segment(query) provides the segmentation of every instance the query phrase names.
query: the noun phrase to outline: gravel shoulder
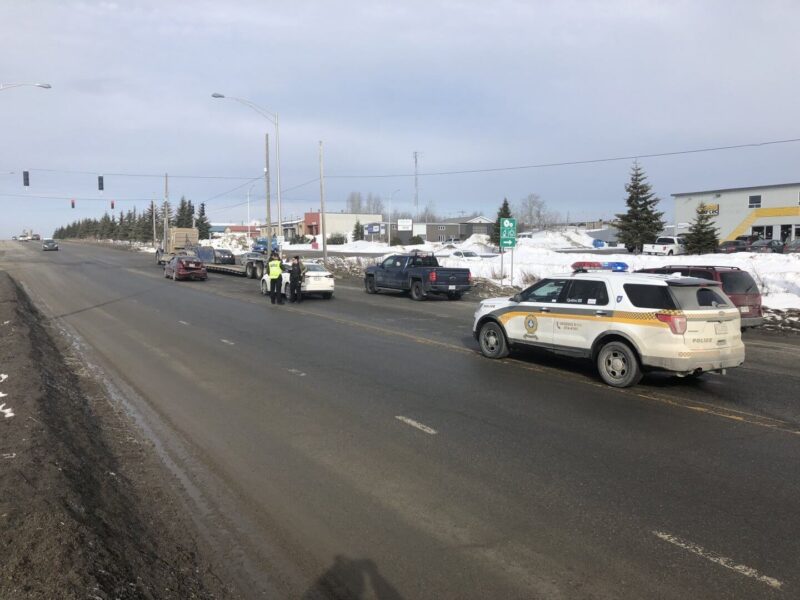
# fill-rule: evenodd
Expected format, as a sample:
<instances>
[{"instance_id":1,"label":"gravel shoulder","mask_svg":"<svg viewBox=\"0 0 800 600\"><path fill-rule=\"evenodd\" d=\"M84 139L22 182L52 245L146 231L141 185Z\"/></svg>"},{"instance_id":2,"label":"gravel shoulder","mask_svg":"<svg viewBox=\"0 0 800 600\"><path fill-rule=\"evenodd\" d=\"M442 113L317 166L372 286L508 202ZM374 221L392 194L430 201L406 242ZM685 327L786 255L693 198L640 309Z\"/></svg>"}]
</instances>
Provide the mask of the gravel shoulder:
<instances>
[{"instance_id":1,"label":"gravel shoulder","mask_svg":"<svg viewBox=\"0 0 800 600\"><path fill-rule=\"evenodd\" d=\"M149 443L111 403L102 385L90 376L63 336L42 317L25 293L7 273L0 271L0 434L0 547L3 557L0 598L125 598L231 598L239 595L215 572L211 552L202 545L183 504Z\"/></svg>"}]
</instances>

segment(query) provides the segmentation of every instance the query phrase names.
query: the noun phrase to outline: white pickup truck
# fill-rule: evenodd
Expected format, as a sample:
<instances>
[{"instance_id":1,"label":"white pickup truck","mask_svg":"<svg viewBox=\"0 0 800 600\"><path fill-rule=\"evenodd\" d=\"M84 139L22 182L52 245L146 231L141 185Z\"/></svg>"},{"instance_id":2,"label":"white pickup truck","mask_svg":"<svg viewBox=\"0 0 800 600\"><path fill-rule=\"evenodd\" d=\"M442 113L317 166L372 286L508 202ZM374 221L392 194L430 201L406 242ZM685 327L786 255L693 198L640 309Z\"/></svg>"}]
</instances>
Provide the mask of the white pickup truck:
<instances>
[{"instance_id":1,"label":"white pickup truck","mask_svg":"<svg viewBox=\"0 0 800 600\"><path fill-rule=\"evenodd\" d=\"M668 256L686 254L685 243L685 238L682 236L672 237L674 236L662 236L657 238L654 244L644 244L642 250L643 254L652 255L661 255Z\"/></svg>"}]
</instances>

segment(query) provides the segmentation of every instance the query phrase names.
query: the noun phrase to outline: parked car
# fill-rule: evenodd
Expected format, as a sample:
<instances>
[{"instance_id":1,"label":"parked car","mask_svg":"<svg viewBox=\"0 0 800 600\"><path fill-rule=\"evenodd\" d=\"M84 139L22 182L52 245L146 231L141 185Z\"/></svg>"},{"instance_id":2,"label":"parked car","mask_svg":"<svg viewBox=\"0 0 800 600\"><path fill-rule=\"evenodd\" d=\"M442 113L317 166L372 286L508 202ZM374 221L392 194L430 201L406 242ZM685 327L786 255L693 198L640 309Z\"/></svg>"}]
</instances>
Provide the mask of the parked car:
<instances>
[{"instance_id":1,"label":"parked car","mask_svg":"<svg viewBox=\"0 0 800 600\"><path fill-rule=\"evenodd\" d=\"M17 241L17 236L12 236L12 241Z\"/></svg>"},{"instance_id":2,"label":"parked car","mask_svg":"<svg viewBox=\"0 0 800 600\"><path fill-rule=\"evenodd\" d=\"M457 250L451 253L450 258L462 260L470 262L478 262L482 260L480 256L476 253L472 251L467 251Z\"/></svg>"},{"instance_id":3,"label":"parked car","mask_svg":"<svg viewBox=\"0 0 800 600\"><path fill-rule=\"evenodd\" d=\"M31 240L36 241L40 241L41 239L40 234L34 234L31 236Z\"/></svg>"},{"instance_id":4,"label":"parked car","mask_svg":"<svg viewBox=\"0 0 800 600\"><path fill-rule=\"evenodd\" d=\"M682 254L686 254L685 245L685 238L681 236L662 236L657 238L653 244L644 244L642 250L642 254L648 254L669 256Z\"/></svg>"},{"instance_id":5,"label":"parked car","mask_svg":"<svg viewBox=\"0 0 800 600\"><path fill-rule=\"evenodd\" d=\"M783 248L783 253L800 253L800 238L796 238L795 240L786 243Z\"/></svg>"},{"instance_id":6,"label":"parked car","mask_svg":"<svg viewBox=\"0 0 800 600\"><path fill-rule=\"evenodd\" d=\"M557 354L588 359L594 362L602 380L613 387L628 387L637 384L646 370L666 371L682 377L698 377L707 372L720 372L743 365L745 355L740 329L740 315L715 282L677 276L660 277L653 275L627 273L625 263L605 263L587 261L573 264L574 274L543 279L514 296L483 300L475 311L473 330L482 354L488 358L502 358L518 347L535 348Z\"/></svg>"},{"instance_id":7,"label":"parked car","mask_svg":"<svg viewBox=\"0 0 800 600\"><path fill-rule=\"evenodd\" d=\"M721 283L723 291L738 309L741 315L742 328L754 327L763 324L762 298L757 284L751 275L737 267L717 266L671 265L663 267L642 269L636 272L664 274L675 274L712 280Z\"/></svg>"},{"instance_id":8,"label":"parked car","mask_svg":"<svg viewBox=\"0 0 800 600\"><path fill-rule=\"evenodd\" d=\"M202 247L196 247L195 252L202 261L207 264L236 264L235 257L230 250L222 249L218 249L210 247Z\"/></svg>"},{"instance_id":9,"label":"parked car","mask_svg":"<svg viewBox=\"0 0 800 600\"><path fill-rule=\"evenodd\" d=\"M195 256L183 256L179 255L174 257L164 266L164 274L167 278L171 277L174 281L187 279L194 280L206 280L208 276L206 268L203 262Z\"/></svg>"},{"instance_id":10,"label":"parked car","mask_svg":"<svg viewBox=\"0 0 800 600\"><path fill-rule=\"evenodd\" d=\"M727 240L720 243L718 249L719 253L730 253L743 252L747 251L749 247L747 242L743 240L736 239L734 240Z\"/></svg>"},{"instance_id":11,"label":"parked car","mask_svg":"<svg viewBox=\"0 0 800 600\"><path fill-rule=\"evenodd\" d=\"M446 268L440 267L435 257L426 253L416 251L406 255L393 255L386 258L380 264L366 268L364 280L366 293L374 294L383 289L410 292L410 298L420 301L433 294L445 294L451 300L459 300L472 286L472 277L469 268Z\"/></svg>"},{"instance_id":12,"label":"parked car","mask_svg":"<svg viewBox=\"0 0 800 600\"><path fill-rule=\"evenodd\" d=\"M324 299L332 299L334 291L334 276L323 265L311 262L305 263L306 271L305 277L301 284L301 292L303 296L314 294L318 294ZM290 296L290 281L289 264L282 264L283 269L281 287L281 293L288 299ZM261 278L261 293L268 296L270 285L269 274L267 273Z\"/></svg>"},{"instance_id":13,"label":"parked car","mask_svg":"<svg viewBox=\"0 0 800 600\"><path fill-rule=\"evenodd\" d=\"M751 252L764 253L782 253L784 244L778 240L761 239L752 243L749 249Z\"/></svg>"},{"instance_id":14,"label":"parked car","mask_svg":"<svg viewBox=\"0 0 800 600\"><path fill-rule=\"evenodd\" d=\"M756 234L750 234L746 235L741 235L736 237L735 239L740 241L744 241L747 245L748 248L755 242L761 239L761 236Z\"/></svg>"},{"instance_id":15,"label":"parked car","mask_svg":"<svg viewBox=\"0 0 800 600\"><path fill-rule=\"evenodd\" d=\"M42 243L42 251L58 251L59 247L56 241L52 239L45 239Z\"/></svg>"}]
</instances>

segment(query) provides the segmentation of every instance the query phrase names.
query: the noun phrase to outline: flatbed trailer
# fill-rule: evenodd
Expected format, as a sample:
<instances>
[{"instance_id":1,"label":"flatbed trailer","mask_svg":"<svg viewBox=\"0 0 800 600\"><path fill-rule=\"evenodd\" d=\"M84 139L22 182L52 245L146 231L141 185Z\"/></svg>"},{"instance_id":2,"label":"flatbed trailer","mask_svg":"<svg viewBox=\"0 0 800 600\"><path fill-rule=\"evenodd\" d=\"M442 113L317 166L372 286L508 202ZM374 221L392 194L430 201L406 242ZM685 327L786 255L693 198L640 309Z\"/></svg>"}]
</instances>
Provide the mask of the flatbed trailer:
<instances>
[{"instance_id":1,"label":"flatbed trailer","mask_svg":"<svg viewBox=\"0 0 800 600\"><path fill-rule=\"evenodd\" d=\"M261 279L265 272L267 271L269 259L267 255L259 255L253 253L236 258L240 262L234 265L224 264L205 263L207 271L242 276L253 279Z\"/></svg>"}]
</instances>

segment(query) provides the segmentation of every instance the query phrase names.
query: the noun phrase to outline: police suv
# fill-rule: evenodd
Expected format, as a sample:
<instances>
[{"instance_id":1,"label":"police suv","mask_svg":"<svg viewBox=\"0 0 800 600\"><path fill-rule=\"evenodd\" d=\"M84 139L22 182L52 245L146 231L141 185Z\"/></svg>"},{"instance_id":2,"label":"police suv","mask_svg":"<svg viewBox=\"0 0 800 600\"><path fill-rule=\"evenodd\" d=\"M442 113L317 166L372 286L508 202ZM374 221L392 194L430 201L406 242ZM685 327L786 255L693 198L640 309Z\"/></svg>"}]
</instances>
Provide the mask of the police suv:
<instances>
[{"instance_id":1,"label":"police suv","mask_svg":"<svg viewBox=\"0 0 800 600\"><path fill-rule=\"evenodd\" d=\"M515 347L537 347L559 354L587 358L595 362L601 378L612 387L628 387L638 383L644 370L662 370L684 377L741 366L745 353L741 337L740 313L716 282L691 277L629 273L624 262L577 262L572 265L574 272L568 275L546 278L510 298L497 298L482 301L475 314L473 331L483 354L490 358L503 358Z\"/></svg>"}]
</instances>

